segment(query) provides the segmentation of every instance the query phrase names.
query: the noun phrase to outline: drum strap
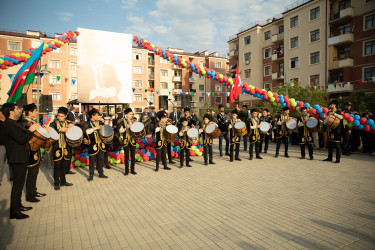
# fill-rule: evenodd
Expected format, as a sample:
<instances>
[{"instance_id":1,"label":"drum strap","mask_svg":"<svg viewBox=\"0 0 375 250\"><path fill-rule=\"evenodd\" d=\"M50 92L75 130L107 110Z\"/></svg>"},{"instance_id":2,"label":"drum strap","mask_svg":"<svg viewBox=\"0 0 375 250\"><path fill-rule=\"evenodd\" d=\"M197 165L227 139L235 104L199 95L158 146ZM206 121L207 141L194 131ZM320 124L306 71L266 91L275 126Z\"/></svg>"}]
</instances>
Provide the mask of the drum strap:
<instances>
[{"instance_id":1,"label":"drum strap","mask_svg":"<svg viewBox=\"0 0 375 250\"><path fill-rule=\"evenodd\" d=\"M63 132L59 132L59 141L58 139L59 144L59 148L64 149L66 144L65 135L65 133ZM67 127L67 123L65 120L61 125L61 122L59 121L56 122L58 132L62 127Z\"/></svg>"}]
</instances>

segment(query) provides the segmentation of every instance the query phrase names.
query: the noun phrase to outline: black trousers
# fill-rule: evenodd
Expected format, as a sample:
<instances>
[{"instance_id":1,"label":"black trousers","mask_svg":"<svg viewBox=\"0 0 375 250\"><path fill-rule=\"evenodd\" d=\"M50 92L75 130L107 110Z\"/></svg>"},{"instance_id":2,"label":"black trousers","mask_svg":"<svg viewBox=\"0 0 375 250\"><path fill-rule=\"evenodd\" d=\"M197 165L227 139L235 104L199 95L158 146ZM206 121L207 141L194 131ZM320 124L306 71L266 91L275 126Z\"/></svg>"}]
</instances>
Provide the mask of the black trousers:
<instances>
[{"instance_id":1,"label":"black trousers","mask_svg":"<svg viewBox=\"0 0 375 250\"><path fill-rule=\"evenodd\" d=\"M309 153L309 157L313 157L313 148L312 144L311 144L307 142L303 144L300 144L301 152L301 156L304 157L305 157L305 147L307 143Z\"/></svg>"},{"instance_id":2,"label":"black trousers","mask_svg":"<svg viewBox=\"0 0 375 250\"><path fill-rule=\"evenodd\" d=\"M157 149L156 165L156 169L159 169L160 157L162 161L162 163L165 169L167 167L166 152L166 147L164 146L160 147L162 148Z\"/></svg>"},{"instance_id":3,"label":"black trousers","mask_svg":"<svg viewBox=\"0 0 375 250\"><path fill-rule=\"evenodd\" d=\"M272 140L271 136L271 132L268 136L267 133L264 137L264 139L260 141L259 146L259 152L262 152L262 148L263 142L263 140L265 144L264 151L265 152L267 152L268 151L269 141L271 138Z\"/></svg>"},{"instance_id":4,"label":"black trousers","mask_svg":"<svg viewBox=\"0 0 375 250\"><path fill-rule=\"evenodd\" d=\"M229 140L227 136L227 132L221 132L221 133L219 137L219 149L220 155L222 155L222 151L223 147L222 142L223 138L225 141L225 154L228 154L229 152Z\"/></svg>"},{"instance_id":5,"label":"black trousers","mask_svg":"<svg viewBox=\"0 0 375 250\"><path fill-rule=\"evenodd\" d=\"M350 151L349 147L350 135L348 133L344 133L346 134L343 134L342 139L343 137L342 145L342 149L344 153L349 153Z\"/></svg>"},{"instance_id":6,"label":"black trousers","mask_svg":"<svg viewBox=\"0 0 375 250\"><path fill-rule=\"evenodd\" d=\"M135 171L135 148L137 147L130 145L130 143L129 142L128 146L124 147L125 161L125 173L129 173L129 151L130 149L131 165L131 170L132 172Z\"/></svg>"},{"instance_id":7,"label":"black trousers","mask_svg":"<svg viewBox=\"0 0 375 250\"><path fill-rule=\"evenodd\" d=\"M107 151L105 152L104 153L104 157L103 155L104 162L104 166L109 166L108 157Z\"/></svg>"},{"instance_id":8,"label":"black trousers","mask_svg":"<svg viewBox=\"0 0 375 250\"><path fill-rule=\"evenodd\" d=\"M31 167L27 167L26 186L26 198L29 199L35 197L37 191L36 184L37 180L37 176L39 172L39 165L40 165L39 163Z\"/></svg>"},{"instance_id":9,"label":"black trousers","mask_svg":"<svg viewBox=\"0 0 375 250\"><path fill-rule=\"evenodd\" d=\"M284 143L285 149L285 155L288 155L288 148L289 138L285 136L280 137L282 138L277 138L277 144L276 151L276 155L279 155L279 151L280 149L281 143Z\"/></svg>"},{"instance_id":10,"label":"black trousers","mask_svg":"<svg viewBox=\"0 0 375 250\"><path fill-rule=\"evenodd\" d=\"M171 142L168 142L167 145L166 151L167 149L168 158L169 162L172 162L173 161L171 153ZM189 158L189 155L188 156Z\"/></svg>"},{"instance_id":11,"label":"black trousers","mask_svg":"<svg viewBox=\"0 0 375 250\"><path fill-rule=\"evenodd\" d=\"M189 161L190 149L186 148L182 149L181 148L180 155L180 165L183 166L184 160L185 156L186 158L186 165L189 165Z\"/></svg>"},{"instance_id":12,"label":"black trousers","mask_svg":"<svg viewBox=\"0 0 375 250\"><path fill-rule=\"evenodd\" d=\"M54 161L54 185L56 185L58 186L66 182L66 177L67 169L69 169L70 161L68 160L63 159L59 161Z\"/></svg>"},{"instance_id":13,"label":"black trousers","mask_svg":"<svg viewBox=\"0 0 375 250\"><path fill-rule=\"evenodd\" d=\"M333 150L335 147L336 151L336 161L339 160L340 160L341 155L341 151L340 142L335 142L328 139L328 158L331 159L333 158Z\"/></svg>"},{"instance_id":14,"label":"black trousers","mask_svg":"<svg viewBox=\"0 0 375 250\"><path fill-rule=\"evenodd\" d=\"M102 174L103 172L103 163L104 153L103 151L99 149L99 152L95 155L93 155L89 156L89 171L90 175L93 175L95 170L95 162L96 164L96 168L99 174Z\"/></svg>"},{"instance_id":15,"label":"black trousers","mask_svg":"<svg viewBox=\"0 0 375 250\"><path fill-rule=\"evenodd\" d=\"M233 158L234 152L235 154L235 159L238 159L239 157L239 150L240 144L238 143L234 143L236 144L231 144L230 147L230 160L233 160ZM235 149L235 152L234 151Z\"/></svg>"},{"instance_id":16,"label":"black trousers","mask_svg":"<svg viewBox=\"0 0 375 250\"><path fill-rule=\"evenodd\" d=\"M260 149L260 143L258 142L253 142L255 143L250 143L250 147L249 152L250 157L253 158L253 154L254 148L255 146L256 157L259 157Z\"/></svg>"},{"instance_id":17,"label":"black trousers","mask_svg":"<svg viewBox=\"0 0 375 250\"><path fill-rule=\"evenodd\" d=\"M9 164L13 172L13 183L11 192L10 213L11 214L13 214L19 212L22 205L21 200L22 192L25 181L27 170L27 163L23 163L25 164Z\"/></svg>"},{"instance_id":18,"label":"black trousers","mask_svg":"<svg viewBox=\"0 0 375 250\"><path fill-rule=\"evenodd\" d=\"M210 145L204 146L203 144L203 152L204 158L204 162L207 162L208 160L209 157L209 162L212 162L213 160L212 149L212 145ZM208 148L208 152L207 154L207 150Z\"/></svg>"},{"instance_id":19,"label":"black trousers","mask_svg":"<svg viewBox=\"0 0 375 250\"><path fill-rule=\"evenodd\" d=\"M247 151L247 147L248 139L249 139L248 135L244 135L243 137L244 145L244 151Z\"/></svg>"}]
</instances>

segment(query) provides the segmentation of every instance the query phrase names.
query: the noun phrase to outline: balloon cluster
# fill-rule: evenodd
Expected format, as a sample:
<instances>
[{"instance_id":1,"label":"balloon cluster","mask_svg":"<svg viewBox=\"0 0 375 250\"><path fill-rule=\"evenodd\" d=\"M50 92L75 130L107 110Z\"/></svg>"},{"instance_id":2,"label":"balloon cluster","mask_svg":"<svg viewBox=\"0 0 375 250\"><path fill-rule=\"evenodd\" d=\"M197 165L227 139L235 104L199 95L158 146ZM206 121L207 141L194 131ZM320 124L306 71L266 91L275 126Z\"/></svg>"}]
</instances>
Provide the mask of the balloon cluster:
<instances>
[{"instance_id":1,"label":"balloon cluster","mask_svg":"<svg viewBox=\"0 0 375 250\"><path fill-rule=\"evenodd\" d=\"M73 154L71 162L71 168L78 167L84 167L89 165L89 156L87 148L83 149L79 149L75 148Z\"/></svg>"},{"instance_id":2,"label":"balloon cluster","mask_svg":"<svg viewBox=\"0 0 375 250\"><path fill-rule=\"evenodd\" d=\"M189 152L190 156L202 156L203 152L203 142L201 137L198 142L192 143L191 147ZM175 140L175 141L171 143L172 149L171 156L175 158L179 158L180 154L180 143L178 139Z\"/></svg>"},{"instance_id":3,"label":"balloon cluster","mask_svg":"<svg viewBox=\"0 0 375 250\"><path fill-rule=\"evenodd\" d=\"M0 69L8 69L8 68L21 63L25 63L31 56L36 50L38 48L32 48L10 55L5 55L4 57L0 57ZM43 55L62 46L71 41L79 35L78 31L72 32L74 31L69 30L69 31L58 37L44 44L44 47L42 53Z\"/></svg>"},{"instance_id":4,"label":"balloon cluster","mask_svg":"<svg viewBox=\"0 0 375 250\"><path fill-rule=\"evenodd\" d=\"M271 91L263 89L250 85L245 82L241 82L242 93L247 93L264 101L272 103L274 106L289 107L290 109L300 111L300 108L306 107L308 112L314 115L318 119L323 119L324 115L328 113L328 109L317 104L312 107L309 103L305 103L286 96L280 95ZM217 81L225 86L228 84L233 85L233 79L230 77L225 77L214 70L198 65L171 53L154 45L147 41L136 36L135 35L133 41L140 46L152 51L157 55L161 56L176 65L187 69L191 72L195 72L195 73ZM375 134L375 126L373 120L369 119L369 124L366 118L358 119L359 122L353 123L355 120L353 116L343 114L344 124L357 129L371 132ZM359 121L362 120L362 123Z\"/></svg>"},{"instance_id":5,"label":"balloon cluster","mask_svg":"<svg viewBox=\"0 0 375 250\"><path fill-rule=\"evenodd\" d=\"M51 114L44 114L43 117L42 123L46 125L50 125L50 124L54 119L53 120L53 115Z\"/></svg>"}]
</instances>

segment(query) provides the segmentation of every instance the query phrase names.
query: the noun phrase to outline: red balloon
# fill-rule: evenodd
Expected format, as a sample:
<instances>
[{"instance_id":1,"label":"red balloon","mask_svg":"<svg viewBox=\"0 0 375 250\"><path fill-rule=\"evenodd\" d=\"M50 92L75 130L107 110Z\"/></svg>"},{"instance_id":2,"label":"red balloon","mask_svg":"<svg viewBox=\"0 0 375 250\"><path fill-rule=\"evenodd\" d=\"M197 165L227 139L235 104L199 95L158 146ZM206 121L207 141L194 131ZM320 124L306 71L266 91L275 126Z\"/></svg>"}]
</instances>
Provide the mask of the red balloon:
<instances>
[{"instance_id":1,"label":"red balloon","mask_svg":"<svg viewBox=\"0 0 375 250\"><path fill-rule=\"evenodd\" d=\"M310 108L307 108L307 112L310 113Z\"/></svg>"},{"instance_id":2,"label":"red balloon","mask_svg":"<svg viewBox=\"0 0 375 250\"><path fill-rule=\"evenodd\" d=\"M293 110L297 110L295 109L297 108L292 106L291 109Z\"/></svg>"},{"instance_id":3,"label":"red balloon","mask_svg":"<svg viewBox=\"0 0 375 250\"><path fill-rule=\"evenodd\" d=\"M315 108L312 109L312 114L315 114L313 115L317 114L317 112Z\"/></svg>"},{"instance_id":4,"label":"red balloon","mask_svg":"<svg viewBox=\"0 0 375 250\"><path fill-rule=\"evenodd\" d=\"M369 125L365 125L363 130L366 132L369 132L370 130L370 126Z\"/></svg>"},{"instance_id":5,"label":"red balloon","mask_svg":"<svg viewBox=\"0 0 375 250\"><path fill-rule=\"evenodd\" d=\"M349 116L347 120L350 124L351 123L354 121L354 118Z\"/></svg>"},{"instance_id":6,"label":"red balloon","mask_svg":"<svg viewBox=\"0 0 375 250\"><path fill-rule=\"evenodd\" d=\"M367 120L366 118L361 118L360 120L360 124L362 124L362 125L366 124Z\"/></svg>"},{"instance_id":7,"label":"red balloon","mask_svg":"<svg viewBox=\"0 0 375 250\"><path fill-rule=\"evenodd\" d=\"M298 105L300 108L304 106L304 102L300 101L298 104Z\"/></svg>"},{"instance_id":8,"label":"red balloon","mask_svg":"<svg viewBox=\"0 0 375 250\"><path fill-rule=\"evenodd\" d=\"M250 92L251 95L254 95L255 94L255 90L253 89L251 89Z\"/></svg>"},{"instance_id":9,"label":"red balloon","mask_svg":"<svg viewBox=\"0 0 375 250\"><path fill-rule=\"evenodd\" d=\"M254 89L257 94L259 92L259 88L258 87L254 87L256 88Z\"/></svg>"},{"instance_id":10,"label":"red balloon","mask_svg":"<svg viewBox=\"0 0 375 250\"><path fill-rule=\"evenodd\" d=\"M287 103L287 107L289 108L293 107L291 105L291 103Z\"/></svg>"},{"instance_id":11,"label":"red balloon","mask_svg":"<svg viewBox=\"0 0 375 250\"><path fill-rule=\"evenodd\" d=\"M347 120L349 118L349 114L348 113L344 113L343 116L343 118Z\"/></svg>"},{"instance_id":12,"label":"red balloon","mask_svg":"<svg viewBox=\"0 0 375 250\"><path fill-rule=\"evenodd\" d=\"M278 98L275 98L276 103L279 103L280 102L280 98L276 97Z\"/></svg>"}]
</instances>

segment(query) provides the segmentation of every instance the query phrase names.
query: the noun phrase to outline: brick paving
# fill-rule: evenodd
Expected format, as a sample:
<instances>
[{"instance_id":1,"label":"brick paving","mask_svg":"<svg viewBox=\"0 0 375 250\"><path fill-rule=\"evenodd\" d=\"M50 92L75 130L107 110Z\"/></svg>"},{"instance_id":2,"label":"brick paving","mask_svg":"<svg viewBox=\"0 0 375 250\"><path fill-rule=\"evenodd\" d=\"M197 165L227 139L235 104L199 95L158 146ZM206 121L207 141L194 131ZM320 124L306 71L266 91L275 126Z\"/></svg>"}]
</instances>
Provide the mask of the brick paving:
<instances>
[{"instance_id":1,"label":"brick paving","mask_svg":"<svg viewBox=\"0 0 375 250\"><path fill-rule=\"evenodd\" d=\"M27 203L23 195L23 205L33 206L33 210L26 212L31 218L24 220L9 220L10 184L5 174L0 191L0 249L186 249L375 249L375 157L368 155L354 155L342 158L341 164L321 162L327 155L326 150L315 151L315 161L297 159L300 155L298 147L290 146L290 159L282 157L274 158L275 144L271 144L269 154L263 155L264 159L248 161L248 152L240 151L241 162L229 162L229 157L219 157L217 144L214 144L214 159L216 165L203 166L203 157L195 157L192 168L177 168L175 163L171 171L160 170L154 173L155 162L137 163L136 168L138 175L123 176L123 164L104 171L110 179L99 179L96 174L93 182L87 182L88 168L75 169L76 175L68 175L67 179L75 185L71 187L64 187L59 191L54 191L52 184L52 170L42 166L38 181L38 191L48 193L39 203Z\"/></svg>"}]
</instances>

